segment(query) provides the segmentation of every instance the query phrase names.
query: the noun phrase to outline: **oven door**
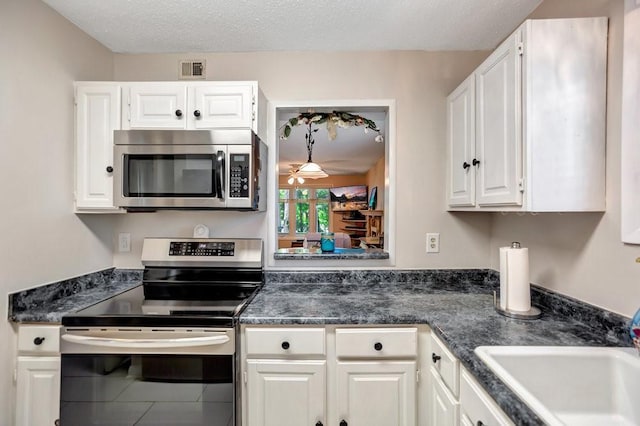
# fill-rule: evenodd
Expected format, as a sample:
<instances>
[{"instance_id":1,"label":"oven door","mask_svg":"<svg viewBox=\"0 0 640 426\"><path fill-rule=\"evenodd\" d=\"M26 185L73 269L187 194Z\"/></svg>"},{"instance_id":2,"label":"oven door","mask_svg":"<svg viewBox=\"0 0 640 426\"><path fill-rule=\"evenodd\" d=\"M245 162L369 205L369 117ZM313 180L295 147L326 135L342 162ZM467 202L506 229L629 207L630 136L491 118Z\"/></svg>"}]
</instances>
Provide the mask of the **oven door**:
<instances>
[{"instance_id":1,"label":"oven door","mask_svg":"<svg viewBox=\"0 0 640 426\"><path fill-rule=\"evenodd\" d=\"M227 146L223 145L114 145L114 194L116 206L127 208L223 208L227 205L225 201L228 188L225 170Z\"/></svg>"},{"instance_id":2,"label":"oven door","mask_svg":"<svg viewBox=\"0 0 640 426\"><path fill-rule=\"evenodd\" d=\"M157 329L95 329L65 327L61 339L62 354L60 424L66 426L111 425L159 425L163 424L200 426L209 425L233 426L235 422L234 355L235 340L233 330L215 329L173 329L165 331Z\"/></svg>"}]
</instances>

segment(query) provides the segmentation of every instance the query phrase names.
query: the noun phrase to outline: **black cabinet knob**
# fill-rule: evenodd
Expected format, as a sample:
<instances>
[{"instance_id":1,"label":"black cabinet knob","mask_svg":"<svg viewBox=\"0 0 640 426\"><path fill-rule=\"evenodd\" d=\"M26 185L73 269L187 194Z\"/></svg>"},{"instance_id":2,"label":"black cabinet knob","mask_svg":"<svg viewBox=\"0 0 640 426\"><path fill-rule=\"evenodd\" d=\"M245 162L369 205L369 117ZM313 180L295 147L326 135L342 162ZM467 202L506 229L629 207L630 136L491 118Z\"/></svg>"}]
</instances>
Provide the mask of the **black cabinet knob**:
<instances>
[{"instance_id":1,"label":"black cabinet knob","mask_svg":"<svg viewBox=\"0 0 640 426\"><path fill-rule=\"evenodd\" d=\"M472 165L474 166L478 166L476 165L480 164L480 161L474 158L472 161Z\"/></svg>"},{"instance_id":2,"label":"black cabinet knob","mask_svg":"<svg viewBox=\"0 0 640 426\"><path fill-rule=\"evenodd\" d=\"M380 342L376 342L374 345L374 349L377 351L381 351L383 347L383 346Z\"/></svg>"},{"instance_id":3,"label":"black cabinet knob","mask_svg":"<svg viewBox=\"0 0 640 426\"><path fill-rule=\"evenodd\" d=\"M44 342L45 338L43 337L36 337L33 342L36 345L40 345Z\"/></svg>"},{"instance_id":4,"label":"black cabinet knob","mask_svg":"<svg viewBox=\"0 0 640 426\"><path fill-rule=\"evenodd\" d=\"M471 165L465 161L464 163L463 161L463 169L467 169L471 167Z\"/></svg>"},{"instance_id":5,"label":"black cabinet knob","mask_svg":"<svg viewBox=\"0 0 640 426\"><path fill-rule=\"evenodd\" d=\"M60 420L58 419L57 418L54 422L54 426L60 426Z\"/></svg>"},{"instance_id":6,"label":"black cabinet knob","mask_svg":"<svg viewBox=\"0 0 640 426\"><path fill-rule=\"evenodd\" d=\"M287 341L283 341L281 345L282 349L287 350L290 348L290 343Z\"/></svg>"},{"instance_id":7,"label":"black cabinet knob","mask_svg":"<svg viewBox=\"0 0 640 426\"><path fill-rule=\"evenodd\" d=\"M483 426L485 425L482 421L478 420L476 424L476 426Z\"/></svg>"},{"instance_id":8,"label":"black cabinet knob","mask_svg":"<svg viewBox=\"0 0 640 426\"><path fill-rule=\"evenodd\" d=\"M338 425L341 426L348 426L348 424L345 420L341 420L340 424Z\"/></svg>"},{"instance_id":9,"label":"black cabinet knob","mask_svg":"<svg viewBox=\"0 0 640 426\"><path fill-rule=\"evenodd\" d=\"M195 117L199 117L201 116L201 112L199 110L195 110L193 114L194 114Z\"/></svg>"},{"instance_id":10,"label":"black cabinet knob","mask_svg":"<svg viewBox=\"0 0 640 426\"><path fill-rule=\"evenodd\" d=\"M108 166L107 165L106 170L108 173L112 173L114 170L112 166Z\"/></svg>"},{"instance_id":11,"label":"black cabinet knob","mask_svg":"<svg viewBox=\"0 0 640 426\"><path fill-rule=\"evenodd\" d=\"M435 363L441 359L441 356L437 355L434 353L432 353L432 359L433 363Z\"/></svg>"},{"instance_id":12,"label":"black cabinet knob","mask_svg":"<svg viewBox=\"0 0 640 426\"><path fill-rule=\"evenodd\" d=\"M181 110L179 109L175 111L175 115L178 117L182 117L183 114Z\"/></svg>"},{"instance_id":13,"label":"black cabinet knob","mask_svg":"<svg viewBox=\"0 0 640 426\"><path fill-rule=\"evenodd\" d=\"M323 426L323 423L320 421L319 421L314 425L317 426Z\"/></svg>"}]
</instances>

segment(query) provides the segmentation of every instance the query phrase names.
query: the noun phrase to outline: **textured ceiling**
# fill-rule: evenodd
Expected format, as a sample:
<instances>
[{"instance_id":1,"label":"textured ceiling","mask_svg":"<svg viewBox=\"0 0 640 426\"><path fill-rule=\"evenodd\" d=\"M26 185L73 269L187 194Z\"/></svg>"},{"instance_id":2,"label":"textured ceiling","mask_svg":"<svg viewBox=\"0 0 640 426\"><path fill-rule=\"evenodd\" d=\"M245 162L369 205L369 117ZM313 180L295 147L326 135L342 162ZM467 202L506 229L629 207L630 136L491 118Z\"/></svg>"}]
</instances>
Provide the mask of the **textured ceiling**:
<instances>
[{"instance_id":1,"label":"textured ceiling","mask_svg":"<svg viewBox=\"0 0 640 426\"><path fill-rule=\"evenodd\" d=\"M541 0L277 0L42 0L114 52L129 53L288 51L425 50L433 51L450 50L491 50L522 22Z\"/></svg>"}]
</instances>

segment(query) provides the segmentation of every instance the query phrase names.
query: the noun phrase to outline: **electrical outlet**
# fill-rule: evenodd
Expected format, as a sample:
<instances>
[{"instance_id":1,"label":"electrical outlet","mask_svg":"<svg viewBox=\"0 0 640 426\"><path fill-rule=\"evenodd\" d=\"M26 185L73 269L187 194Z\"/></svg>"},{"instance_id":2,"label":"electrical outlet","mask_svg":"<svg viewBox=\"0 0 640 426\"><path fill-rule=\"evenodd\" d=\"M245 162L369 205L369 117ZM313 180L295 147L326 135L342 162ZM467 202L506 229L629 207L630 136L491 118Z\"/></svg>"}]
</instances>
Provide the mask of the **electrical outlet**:
<instances>
[{"instance_id":1,"label":"electrical outlet","mask_svg":"<svg viewBox=\"0 0 640 426\"><path fill-rule=\"evenodd\" d=\"M440 251L440 234L438 233L427 233L426 236L426 252L429 253L439 253Z\"/></svg>"},{"instance_id":2,"label":"electrical outlet","mask_svg":"<svg viewBox=\"0 0 640 426\"><path fill-rule=\"evenodd\" d=\"M118 251L121 252L130 252L131 250L131 234L129 233L119 233L118 244Z\"/></svg>"}]
</instances>

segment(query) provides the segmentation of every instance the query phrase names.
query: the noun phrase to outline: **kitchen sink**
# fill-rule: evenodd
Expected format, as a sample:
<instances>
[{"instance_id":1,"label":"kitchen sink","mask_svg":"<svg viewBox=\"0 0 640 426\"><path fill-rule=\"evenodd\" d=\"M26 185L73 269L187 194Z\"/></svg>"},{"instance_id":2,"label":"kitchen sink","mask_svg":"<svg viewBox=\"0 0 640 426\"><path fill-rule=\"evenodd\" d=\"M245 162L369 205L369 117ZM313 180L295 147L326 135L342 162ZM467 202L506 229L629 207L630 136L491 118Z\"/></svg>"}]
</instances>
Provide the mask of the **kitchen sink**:
<instances>
[{"instance_id":1,"label":"kitchen sink","mask_svg":"<svg viewBox=\"0 0 640 426\"><path fill-rule=\"evenodd\" d=\"M479 346L474 351L500 379L510 388L548 425L640 425L640 357L634 348L511 346Z\"/></svg>"}]
</instances>

